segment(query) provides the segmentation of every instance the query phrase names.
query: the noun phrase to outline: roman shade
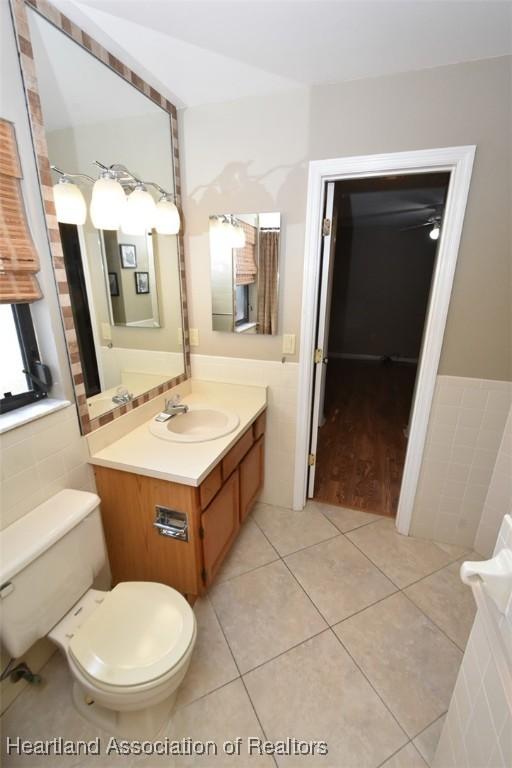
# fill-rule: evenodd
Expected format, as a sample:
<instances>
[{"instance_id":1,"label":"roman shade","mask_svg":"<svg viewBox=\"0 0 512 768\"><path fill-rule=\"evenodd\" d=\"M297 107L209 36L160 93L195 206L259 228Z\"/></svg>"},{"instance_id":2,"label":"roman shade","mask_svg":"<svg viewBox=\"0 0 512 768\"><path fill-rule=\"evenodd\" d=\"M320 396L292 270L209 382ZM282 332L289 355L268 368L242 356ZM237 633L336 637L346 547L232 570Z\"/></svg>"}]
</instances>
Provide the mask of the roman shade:
<instances>
[{"instance_id":1,"label":"roman shade","mask_svg":"<svg viewBox=\"0 0 512 768\"><path fill-rule=\"evenodd\" d=\"M257 273L256 258L256 245L257 231L255 227L237 219L237 223L243 228L245 236L245 247L235 249L235 285L247 285L255 282Z\"/></svg>"},{"instance_id":2,"label":"roman shade","mask_svg":"<svg viewBox=\"0 0 512 768\"><path fill-rule=\"evenodd\" d=\"M14 125L0 117L0 303L28 303L41 298L42 294L35 275L39 270L39 259L28 226L22 194L20 181L22 177L16 141Z\"/></svg>"}]
</instances>

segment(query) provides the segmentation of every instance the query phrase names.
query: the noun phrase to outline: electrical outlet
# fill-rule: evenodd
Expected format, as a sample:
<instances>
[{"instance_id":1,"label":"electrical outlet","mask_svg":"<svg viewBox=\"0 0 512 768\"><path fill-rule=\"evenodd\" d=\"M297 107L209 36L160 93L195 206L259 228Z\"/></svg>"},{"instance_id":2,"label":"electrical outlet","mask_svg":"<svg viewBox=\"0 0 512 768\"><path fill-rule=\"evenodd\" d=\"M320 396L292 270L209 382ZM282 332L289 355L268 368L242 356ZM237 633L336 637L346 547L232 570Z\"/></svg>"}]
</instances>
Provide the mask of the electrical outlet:
<instances>
[{"instance_id":1,"label":"electrical outlet","mask_svg":"<svg viewBox=\"0 0 512 768\"><path fill-rule=\"evenodd\" d=\"M189 338L190 346L194 346L195 347L199 346L199 330L196 328L190 328L189 331Z\"/></svg>"},{"instance_id":2,"label":"electrical outlet","mask_svg":"<svg viewBox=\"0 0 512 768\"><path fill-rule=\"evenodd\" d=\"M295 352L295 334L283 334L282 349L283 354L293 355Z\"/></svg>"},{"instance_id":3,"label":"electrical outlet","mask_svg":"<svg viewBox=\"0 0 512 768\"><path fill-rule=\"evenodd\" d=\"M108 341L112 339L112 329L110 324L108 323L101 323L101 330L103 338Z\"/></svg>"}]
</instances>

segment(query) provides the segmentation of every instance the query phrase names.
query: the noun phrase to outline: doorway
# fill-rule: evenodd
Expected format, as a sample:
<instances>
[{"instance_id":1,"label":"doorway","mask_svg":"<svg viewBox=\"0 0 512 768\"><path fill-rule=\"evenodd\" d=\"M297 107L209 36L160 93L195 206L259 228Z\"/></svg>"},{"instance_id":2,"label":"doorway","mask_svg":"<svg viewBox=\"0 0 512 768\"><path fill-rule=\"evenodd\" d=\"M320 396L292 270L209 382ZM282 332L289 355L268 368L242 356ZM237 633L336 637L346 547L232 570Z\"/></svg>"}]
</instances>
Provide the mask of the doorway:
<instances>
[{"instance_id":1,"label":"doorway","mask_svg":"<svg viewBox=\"0 0 512 768\"><path fill-rule=\"evenodd\" d=\"M398 532L408 534L420 470L442 345L475 154L475 146L461 146L374 155L355 156L313 161L309 163L301 332L301 345L299 367L294 493L293 507L301 510L306 503L312 463L314 466L313 440L317 438L318 428L313 429L312 402L319 415L321 372L325 367L321 350L317 346L318 330L325 322L325 314L320 313L319 291L321 279L327 273L322 267L330 234L322 225L331 183L339 180L398 175L432 173L450 173L450 179L424 331L422 352L416 378L415 391L409 425L409 433L396 519Z\"/></svg>"},{"instance_id":2,"label":"doorway","mask_svg":"<svg viewBox=\"0 0 512 768\"><path fill-rule=\"evenodd\" d=\"M96 350L98 348L94 336L94 325L91 317L90 296L88 289L79 231L78 227L73 224L58 223L62 245L64 265L71 298L71 307L82 367L83 379L86 397L91 397L100 393L102 388Z\"/></svg>"},{"instance_id":3,"label":"doorway","mask_svg":"<svg viewBox=\"0 0 512 768\"><path fill-rule=\"evenodd\" d=\"M450 174L446 172L384 176L333 182L329 263L322 266L329 270L324 300L319 296L319 312L325 312L323 371L315 465L310 484L310 494L318 501L393 517L396 513L409 433L409 420L439 237L443 219Z\"/></svg>"}]
</instances>

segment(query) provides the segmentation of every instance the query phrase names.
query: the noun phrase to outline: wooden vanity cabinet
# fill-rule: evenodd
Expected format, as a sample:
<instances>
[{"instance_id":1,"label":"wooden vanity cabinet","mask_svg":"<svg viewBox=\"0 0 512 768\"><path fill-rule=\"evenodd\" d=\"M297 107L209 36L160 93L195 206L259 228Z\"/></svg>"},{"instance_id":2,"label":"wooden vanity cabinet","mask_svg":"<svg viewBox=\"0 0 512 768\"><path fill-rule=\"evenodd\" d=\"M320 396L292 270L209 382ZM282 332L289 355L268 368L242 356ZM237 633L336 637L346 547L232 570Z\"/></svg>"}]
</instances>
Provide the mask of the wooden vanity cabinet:
<instances>
[{"instance_id":1,"label":"wooden vanity cabinet","mask_svg":"<svg viewBox=\"0 0 512 768\"><path fill-rule=\"evenodd\" d=\"M238 533L240 526L239 497L239 472L237 468L222 486L220 491L201 516L203 555L203 577L207 585L211 583Z\"/></svg>"},{"instance_id":2,"label":"wooden vanity cabinet","mask_svg":"<svg viewBox=\"0 0 512 768\"><path fill-rule=\"evenodd\" d=\"M263 412L198 487L194 487L100 466L95 466L96 483L101 500L101 510L106 542L114 584L124 581L155 581L167 584L190 597L202 594L212 582L261 490L264 477L264 443L265 415ZM155 526L157 507L164 507L186 516L187 534L186 541L161 534Z\"/></svg>"},{"instance_id":3,"label":"wooden vanity cabinet","mask_svg":"<svg viewBox=\"0 0 512 768\"><path fill-rule=\"evenodd\" d=\"M251 510L255 502L263 484L264 462L264 438L260 437L242 460L239 467L240 503L240 520L243 522Z\"/></svg>"}]
</instances>

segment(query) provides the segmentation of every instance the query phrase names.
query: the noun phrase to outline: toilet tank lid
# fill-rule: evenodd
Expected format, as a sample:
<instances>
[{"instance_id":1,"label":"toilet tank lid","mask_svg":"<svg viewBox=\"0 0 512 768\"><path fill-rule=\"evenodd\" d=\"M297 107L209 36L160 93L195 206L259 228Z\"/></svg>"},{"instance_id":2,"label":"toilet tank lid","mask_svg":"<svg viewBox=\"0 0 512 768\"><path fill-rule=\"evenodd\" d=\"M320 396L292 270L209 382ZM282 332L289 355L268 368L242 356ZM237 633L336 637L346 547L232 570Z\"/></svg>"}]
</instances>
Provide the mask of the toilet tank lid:
<instances>
[{"instance_id":1,"label":"toilet tank lid","mask_svg":"<svg viewBox=\"0 0 512 768\"><path fill-rule=\"evenodd\" d=\"M61 538L100 505L100 499L95 493L66 489L59 492L12 524L0 532L0 584L7 582Z\"/></svg>"}]
</instances>

